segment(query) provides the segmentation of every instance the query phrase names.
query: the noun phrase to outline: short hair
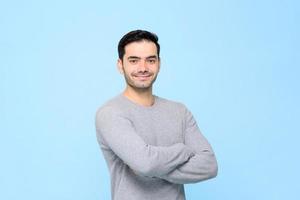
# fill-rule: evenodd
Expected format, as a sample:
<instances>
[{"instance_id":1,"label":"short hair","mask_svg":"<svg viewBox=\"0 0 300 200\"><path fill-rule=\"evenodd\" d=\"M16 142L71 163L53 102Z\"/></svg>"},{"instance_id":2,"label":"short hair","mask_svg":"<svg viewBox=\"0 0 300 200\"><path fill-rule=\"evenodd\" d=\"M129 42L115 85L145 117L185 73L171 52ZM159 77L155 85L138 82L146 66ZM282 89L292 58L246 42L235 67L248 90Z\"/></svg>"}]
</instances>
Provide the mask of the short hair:
<instances>
[{"instance_id":1,"label":"short hair","mask_svg":"<svg viewBox=\"0 0 300 200\"><path fill-rule=\"evenodd\" d=\"M158 38L156 34L150 32L145 30L133 30L135 31L131 31L124 35L119 42L118 47L118 51L119 59L123 60L123 57L125 53L125 46L130 43L145 40L150 41L154 43L155 43L157 50L158 57L159 59L160 50L160 46L158 42Z\"/></svg>"}]
</instances>

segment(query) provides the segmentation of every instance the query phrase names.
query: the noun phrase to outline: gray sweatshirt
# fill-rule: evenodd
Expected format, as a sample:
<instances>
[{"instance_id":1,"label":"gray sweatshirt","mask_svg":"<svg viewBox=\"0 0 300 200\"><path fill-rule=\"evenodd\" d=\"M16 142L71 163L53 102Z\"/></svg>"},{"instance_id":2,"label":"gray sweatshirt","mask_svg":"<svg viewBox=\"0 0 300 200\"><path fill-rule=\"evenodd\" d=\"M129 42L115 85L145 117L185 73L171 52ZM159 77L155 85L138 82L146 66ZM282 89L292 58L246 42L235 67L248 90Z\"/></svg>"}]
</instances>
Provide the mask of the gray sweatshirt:
<instances>
[{"instance_id":1,"label":"gray sweatshirt","mask_svg":"<svg viewBox=\"0 0 300 200\"><path fill-rule=\"evenodd\" d=\"M197 124L190 111L182 104L168 100L155 96L155 103L149 107L142 106L133 102L120 94L98 109L96 116L96 123L97 139L107 164L110 172L112 200L185 200L184 184L190 183L194 183L215 177L218 170L217 164L213 150L198 128Z\"/></svg>"}]
</instances>

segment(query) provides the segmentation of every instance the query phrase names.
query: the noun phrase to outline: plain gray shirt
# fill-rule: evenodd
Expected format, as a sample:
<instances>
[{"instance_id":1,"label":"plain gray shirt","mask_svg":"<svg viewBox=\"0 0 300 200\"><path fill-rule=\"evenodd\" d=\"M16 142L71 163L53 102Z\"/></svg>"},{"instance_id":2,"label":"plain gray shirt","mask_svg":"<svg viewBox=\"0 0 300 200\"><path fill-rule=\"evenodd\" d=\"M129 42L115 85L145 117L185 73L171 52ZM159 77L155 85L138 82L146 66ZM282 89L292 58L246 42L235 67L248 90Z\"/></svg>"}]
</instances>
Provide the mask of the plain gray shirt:
<instances>
[{"instance_id":1,"label":"plain gray shirt","mask_svg":"<svg viewBox=\"0 0 300 200\"><path fill-rule=\"evenodd\" d=\"M148 107L134 103L122 94L120 94L106 103L97 110L96 117L96 125L97 139L109 169L111 180L111 188L112 200L185 200L184 184L202 181L216 176L218 169L214 153L210 145L201 133L194 118L189 110L182 104L168 100L155 96L155 101L153 105Z\"/></svg>"}]
</instances>

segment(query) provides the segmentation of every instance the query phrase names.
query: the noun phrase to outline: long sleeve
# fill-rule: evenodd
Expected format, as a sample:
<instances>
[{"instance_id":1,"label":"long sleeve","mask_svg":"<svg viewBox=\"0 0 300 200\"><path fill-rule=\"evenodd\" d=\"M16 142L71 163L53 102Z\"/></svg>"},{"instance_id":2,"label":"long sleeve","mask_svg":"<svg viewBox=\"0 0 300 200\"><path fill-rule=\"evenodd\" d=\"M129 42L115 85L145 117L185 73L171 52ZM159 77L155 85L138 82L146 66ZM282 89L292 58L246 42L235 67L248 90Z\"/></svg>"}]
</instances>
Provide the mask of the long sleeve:
<instances>
[{"instance_id":1,"label":"long sleeve","mask_svg":"<svg viewBox=\"0 0 300 200\"><path fill-rule=\"evenodd\" d=\"M213 178L217 175L218 169L217 162L213 151L210 145L206 139L201 133L199 129L195 120L190 112L186 109L186 113L185 138L185 145L193 149L196 155L192 157L187 162L179 166L175 169L167 174L160 177L170 182L179 184L183 184L199 182L208 179Z\"/></svg>"},{"instance_id":2,"label":"long sleeve","mask_svg":"<svg viewBox=\"0 0 300 200\"><path fill-rule=\"evenodd\" d=\"M126 164L133 170L140 173L142 175L152 177L157 176L161 176L170 172L173 170L179 165L187 161L190 157L194 155L193 151L182 143L179 143L166 147L153 146L145 143L143 139L137 134L131 121L120 113L118 113L114 110L110 109L110 107L107 107L98 111L96 117L96 126L98 142L103 142Z\"/></svg>"}]
</instances>

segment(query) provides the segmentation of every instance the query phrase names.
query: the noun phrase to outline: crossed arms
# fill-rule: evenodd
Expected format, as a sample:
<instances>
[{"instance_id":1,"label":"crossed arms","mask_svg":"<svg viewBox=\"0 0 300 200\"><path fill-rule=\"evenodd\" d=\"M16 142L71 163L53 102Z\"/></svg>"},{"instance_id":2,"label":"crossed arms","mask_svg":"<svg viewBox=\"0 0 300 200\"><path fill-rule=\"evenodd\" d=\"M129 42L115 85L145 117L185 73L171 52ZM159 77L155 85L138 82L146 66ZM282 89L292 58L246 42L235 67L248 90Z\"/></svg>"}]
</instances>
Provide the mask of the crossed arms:
<instances>
[{"instance_id":1,"label":"crossed arms","mask_svg":"<svg viewBox=\"0 0 300 200\"><path fill-rule=\"evenodd\" d=\"M96 127L98 139L104 140L114 153L126 164L133 170L144 176L160 178L176 184L182 184L199 182L216 176L218 169L214 153L210 145L201 133L191 113L187 109L186 111L185 143L177 143L170 146L155 146L146 144L142 138L137 134L131 121L125 117L118 113L110 112L110 108L106 108L96 113Z\"/></svg>"}]
</instances>

